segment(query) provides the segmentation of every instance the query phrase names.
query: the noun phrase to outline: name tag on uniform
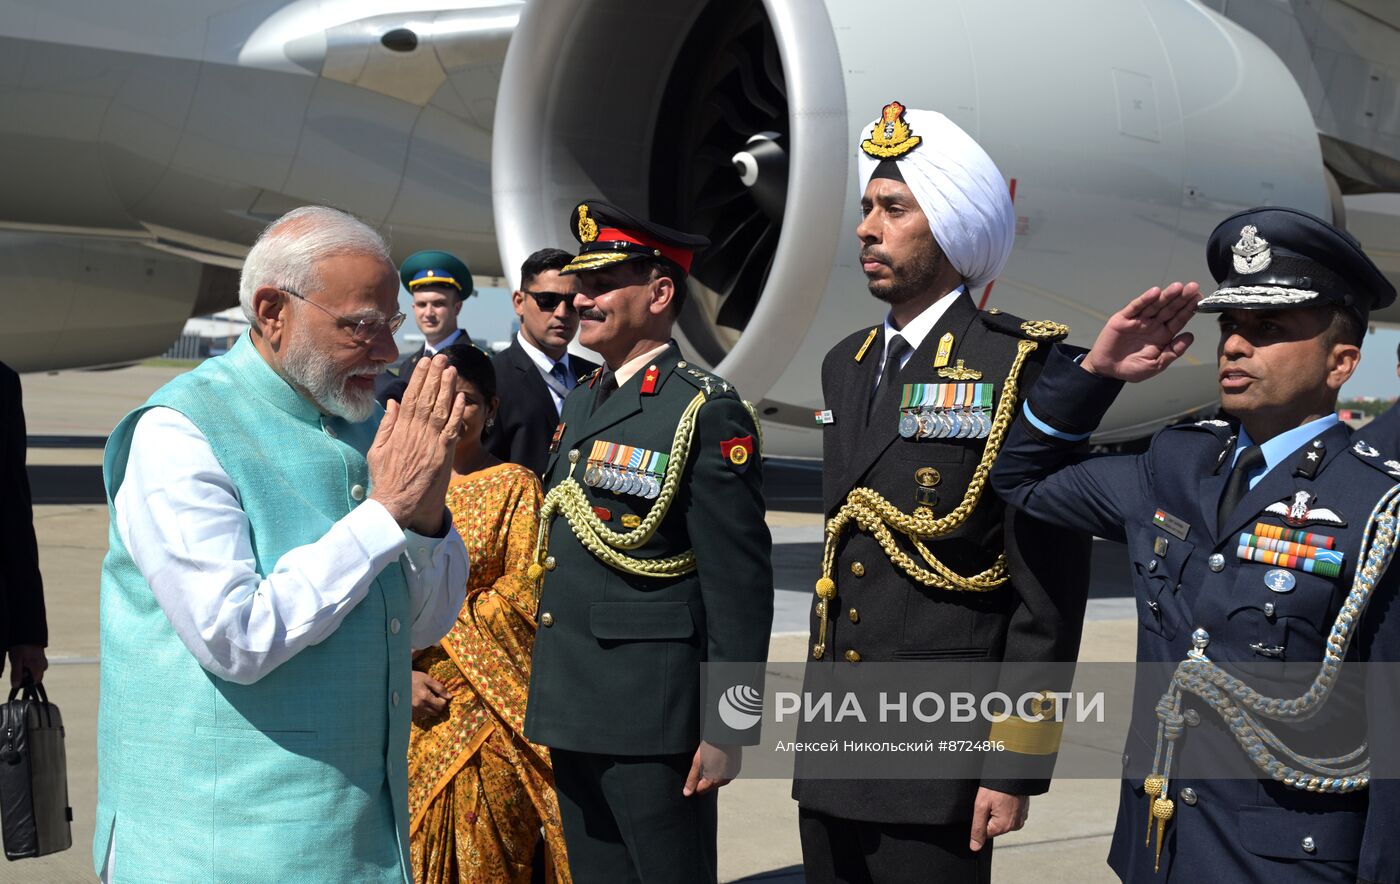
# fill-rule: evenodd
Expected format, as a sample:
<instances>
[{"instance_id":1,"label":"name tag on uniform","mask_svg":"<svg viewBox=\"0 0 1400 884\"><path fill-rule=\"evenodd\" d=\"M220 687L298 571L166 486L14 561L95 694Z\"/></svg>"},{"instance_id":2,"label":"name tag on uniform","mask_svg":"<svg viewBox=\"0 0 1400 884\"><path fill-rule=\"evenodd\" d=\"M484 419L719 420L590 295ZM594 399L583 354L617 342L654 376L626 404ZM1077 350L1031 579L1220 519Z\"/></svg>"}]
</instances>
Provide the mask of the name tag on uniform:
<instances>
[{"instance_id":1,"label":"name tag on uniform","mask_svg":"<svg viewBox=\"0 0 1400 884\"><path fill-rule=\"evenodd\" d=\"M1185 540L1190 528L1189 524L1159 508L1154 515L1152 522L1180 539Z\"/></svg>"},{"instance_id":2,"label":"name tag on uniform","mask_svg":"<svg viewBox=\"0 0 1400 884\"><path fill-rule=\"evenodd\" d=\"M834 423L834 415L831 409L814 411L815 421L817 425L828 425Z\"/></svg>"}]
</instances>

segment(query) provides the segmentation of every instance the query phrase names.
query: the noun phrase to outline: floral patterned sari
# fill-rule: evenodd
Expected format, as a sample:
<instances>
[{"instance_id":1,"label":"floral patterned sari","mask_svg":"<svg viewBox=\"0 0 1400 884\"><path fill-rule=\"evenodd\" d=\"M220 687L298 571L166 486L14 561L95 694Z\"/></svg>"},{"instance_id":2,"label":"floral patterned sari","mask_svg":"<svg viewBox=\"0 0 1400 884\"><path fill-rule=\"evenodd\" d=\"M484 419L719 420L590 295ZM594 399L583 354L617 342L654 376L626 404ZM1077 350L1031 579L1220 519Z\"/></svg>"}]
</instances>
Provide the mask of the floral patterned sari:
<instances>
[{"instance_id":1,"label":"floral patterned sari","mask_svg":"<svg viewBox=\"0 0 1400 884\"><path fill-rule=\"evenodd\" d=\"M525 576L535 542L541 488L534 473L519 465L503 464L463 476L453 476L446 503L469 553L470 567L466 599L455 626L439 644L418 654L413 666L442 683L454 694L445 713L430 720L415 720L411 732L409 756L410 849L415 880L418 884L528 882L541 826L545 834L548 879L566 884L570 881L548 750L527 742L522 735L537 613L532 586Z\"/></svg>"}]
</instances>

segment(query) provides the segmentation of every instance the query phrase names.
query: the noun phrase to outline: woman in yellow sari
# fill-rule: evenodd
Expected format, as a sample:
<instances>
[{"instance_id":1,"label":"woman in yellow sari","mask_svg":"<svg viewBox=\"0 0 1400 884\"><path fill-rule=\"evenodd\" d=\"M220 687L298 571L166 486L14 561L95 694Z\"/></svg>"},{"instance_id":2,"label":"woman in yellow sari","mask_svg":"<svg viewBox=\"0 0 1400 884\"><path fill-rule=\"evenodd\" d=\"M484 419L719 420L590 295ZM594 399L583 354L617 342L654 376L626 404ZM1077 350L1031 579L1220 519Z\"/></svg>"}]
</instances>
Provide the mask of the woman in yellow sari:
<instances>
[{"instance_id":1,"label":"woman in yellow sari","mask_svg":"<svg viewBox=\"0 0 1400 884\"><path fill-rule=\"evenodd\" d=\"M459 375L459 389L466 397L463 436L457 447L446 503L470 556L466 601L452 630L436 645L415 653L413 680L414 717L409 752L410 853L417 884L529 882L536 845L543 827L548 881L570 882L548 750L527 742L522 734L537 613L533 587L525 575L534 545L542 496L539 481L528 468L495 460L480 443L483 431L493 419L497 405L494 372L489 358L473 346L455 345L442 350Z\"/></svg>"}]
</instances>

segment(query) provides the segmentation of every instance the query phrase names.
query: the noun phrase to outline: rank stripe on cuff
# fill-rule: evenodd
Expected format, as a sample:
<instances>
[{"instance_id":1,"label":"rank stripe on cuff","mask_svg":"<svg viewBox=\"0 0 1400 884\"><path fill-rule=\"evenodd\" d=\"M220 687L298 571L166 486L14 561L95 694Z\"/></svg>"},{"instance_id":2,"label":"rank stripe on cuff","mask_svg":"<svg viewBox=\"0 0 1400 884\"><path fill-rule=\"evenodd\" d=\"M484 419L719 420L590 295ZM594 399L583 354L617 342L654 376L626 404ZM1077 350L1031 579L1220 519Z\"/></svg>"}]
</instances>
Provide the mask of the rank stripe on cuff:
<instances>
[{"instance_id":1,"label":"rank stripe on cuff","mask_svg":"<svg viewBox=\"0 0 1400 884\"><path fill-rule=\"evenodd\" d=\"M1057 752L1060 744L1064 725L1063 721L1027 721L1015 715L1005 720L993 723L988 734L988 739L1002 741L1006 751L1029 755L1051 755Z\"/></svg>"},{"instance_id":2,"label":"rank stripe on cuff","mask_svg":"<svg viewBox=\"0 0 1400 884\"><path fill-rule=\"evenodd\" d=\"M1080 434L1073 434L1061 431L1056 429L1035 415L1029 402L1025 402L1023 408L1023 413L1026 419L1032 426L1043 434L1059 440L1070 442L1079 442L1088 438L1093 430Z\"/></svg>"}]
</instances>

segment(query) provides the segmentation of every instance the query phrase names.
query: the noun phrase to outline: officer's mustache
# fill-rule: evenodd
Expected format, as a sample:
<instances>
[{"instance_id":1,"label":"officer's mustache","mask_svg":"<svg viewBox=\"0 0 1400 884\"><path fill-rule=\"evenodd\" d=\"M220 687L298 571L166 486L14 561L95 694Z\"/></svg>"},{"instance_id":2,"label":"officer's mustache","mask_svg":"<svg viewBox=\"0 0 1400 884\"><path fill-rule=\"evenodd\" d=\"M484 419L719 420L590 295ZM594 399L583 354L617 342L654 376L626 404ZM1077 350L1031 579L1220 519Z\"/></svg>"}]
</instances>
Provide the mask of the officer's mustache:
<instances>
[{"instance_id":1,"label":"officer's mustache","mask_svg":"<svg viewBox=\"0 0 1400 884\"><path fill-rule=\"evenodd\" d=\"M865 262L872 261L892 266L888 256L872 247L863 247L860 253L860 258L861 262Z\"/></svg>"},{"instance_id":2,"label":"officer's mustache","mask_svg":"<svg viewBox=\"0 0 1400 884\"><path fill-rule=\"evenodd\" d=\"M589 308L579 311L579 315L581 319L585 319L598 321L602 321L605 317L603 313L595 307Z\"/></svg>"}]
</instances>

